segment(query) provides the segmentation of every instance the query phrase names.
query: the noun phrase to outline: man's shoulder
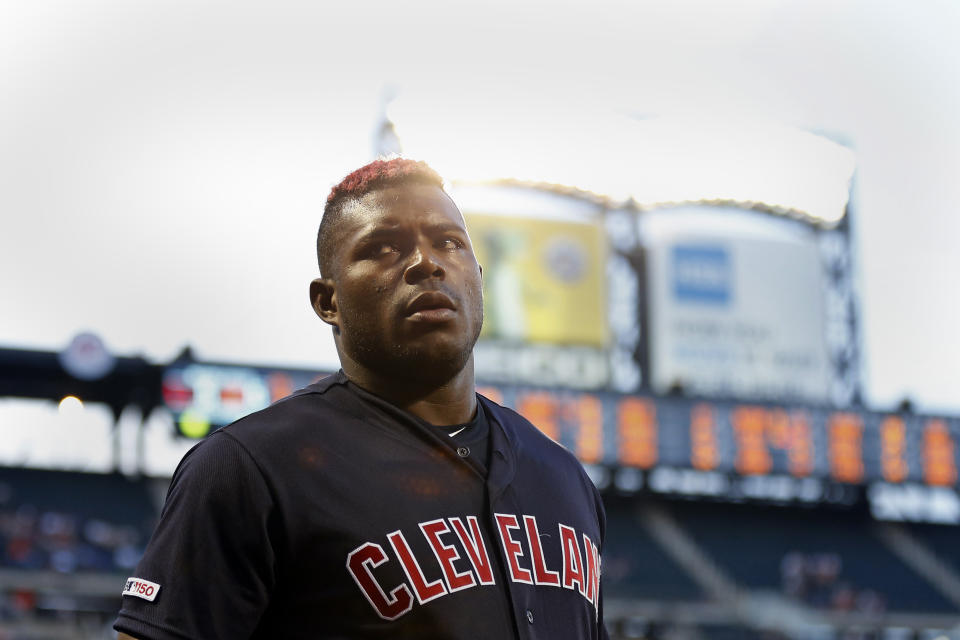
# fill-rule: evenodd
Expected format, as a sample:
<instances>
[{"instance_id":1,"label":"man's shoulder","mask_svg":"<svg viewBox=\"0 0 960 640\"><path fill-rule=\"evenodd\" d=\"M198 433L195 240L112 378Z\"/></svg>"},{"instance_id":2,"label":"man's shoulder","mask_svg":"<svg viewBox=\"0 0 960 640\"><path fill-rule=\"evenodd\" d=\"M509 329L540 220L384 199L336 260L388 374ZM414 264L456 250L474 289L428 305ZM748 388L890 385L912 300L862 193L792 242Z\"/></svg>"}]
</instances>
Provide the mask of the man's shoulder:
<instances>
[{"instance_id":1,"label":"man's shoulder","mask_svg":"<svg viewBox=\"0 0 960 640\"><path fill-rule=\"evenodd\" d=\"M569 450L548 436L522 415L513 409L495 402L481 395L482 401L488 412L503 428L508 438L515 448L521 449L528 455L535 451L537 455L551 457L580 467L578 460Z\"/></svg>"},{"instance_id":2,"label":"man's shoulder","mask_svg":"<svg viewBox=\"0 0 960 640\"><path fill-rule=\"evenodd\" d=\"M263 409L251 413L222 428L220 431L242 442L264 438L273 438L306 428L313 429L337 423L336 416L346 411L345 403L347 399L344 394L345 377L338 373L326 377L296 391L292 394L280 399Z\"/></svg>"},{"instance_id":3,"label":"man's shoulder","mask_svg":"<svg viewBox=\"0 0 960 640\"><path fill-rule=\"evenodd\" d=\"M490 416L501 425L514 451L516 467L532 470L539 483L549 478L568 489L567 498L572 500L572 496L580 494L587 503L592 505L602 514L603 508L596 488L583 465L573 452L547 435L522 415L512 409L480 396L482 404L486 407Z\"/></svg>"}]
</instances>

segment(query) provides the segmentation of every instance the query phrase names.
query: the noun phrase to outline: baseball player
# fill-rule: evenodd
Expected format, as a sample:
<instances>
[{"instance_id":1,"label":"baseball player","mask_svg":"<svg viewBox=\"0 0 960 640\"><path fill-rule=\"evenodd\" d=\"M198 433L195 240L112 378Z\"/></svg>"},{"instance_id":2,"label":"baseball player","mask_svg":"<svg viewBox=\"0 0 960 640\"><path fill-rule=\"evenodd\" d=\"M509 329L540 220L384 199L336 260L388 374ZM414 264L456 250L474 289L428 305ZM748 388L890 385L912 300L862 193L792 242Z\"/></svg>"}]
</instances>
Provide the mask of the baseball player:
<instances>
[{"instance_id":1,"label":"baseball player","mask_svg":"<svg viewBox=\"0 0 960 640\"><path fill-rule=\"evenodd\" d=\"M135 573L124 585L121 611L115 625L121 637L148 640L217 639L606 639L599 563L606 519L599 495L575 458L514 412L475 393L472 350L482 325L481 273L460 211L443 189L440 177L423 163L396 159L374 162L348 175L329 195L317 241L321 277L311 282L310 295L315 313L332 328L343 370L212 434L185 455L173 477L160 522Z\"/></svg>"}]
</instances>

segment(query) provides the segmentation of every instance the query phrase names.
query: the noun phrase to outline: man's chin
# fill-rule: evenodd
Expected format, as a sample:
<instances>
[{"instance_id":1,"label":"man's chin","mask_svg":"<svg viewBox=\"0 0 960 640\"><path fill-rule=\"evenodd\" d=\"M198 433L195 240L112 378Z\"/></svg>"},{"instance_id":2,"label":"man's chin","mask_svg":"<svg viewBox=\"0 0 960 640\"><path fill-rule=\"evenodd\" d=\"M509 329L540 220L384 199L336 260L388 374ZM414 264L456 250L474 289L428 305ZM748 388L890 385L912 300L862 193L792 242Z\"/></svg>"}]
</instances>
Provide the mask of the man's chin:
<instances>
[{"instance_id":1,"label":"man's chin","mask_svg":"<svg viewBox=\"0 0 960 640\"><path fill-rule=\"evenodd\" d=\"M353 341L353 347L346 350L351 360L368 371L380 377L395 380L400 386L408 382L418 387L442 385L457 376L470 361L476 332L465 331L462 327L445 327L427 331L409 331L407 327L385 341ZM472 341L465 338L473 337Z\"/></svg>"},{"instance_id":2,"label":"man's chin","mask_svg":"<svg viewBox=\"0 0 960 640\"><path fill-rule=\"evenodd\" d=\"M473 348L465 346L460 340L449 339L434 339L405 344L399 351L381 361L380 365L394 375L422 383L441 384L451 379L461 372L470 360Z\"/></svg>"}]
</instances>

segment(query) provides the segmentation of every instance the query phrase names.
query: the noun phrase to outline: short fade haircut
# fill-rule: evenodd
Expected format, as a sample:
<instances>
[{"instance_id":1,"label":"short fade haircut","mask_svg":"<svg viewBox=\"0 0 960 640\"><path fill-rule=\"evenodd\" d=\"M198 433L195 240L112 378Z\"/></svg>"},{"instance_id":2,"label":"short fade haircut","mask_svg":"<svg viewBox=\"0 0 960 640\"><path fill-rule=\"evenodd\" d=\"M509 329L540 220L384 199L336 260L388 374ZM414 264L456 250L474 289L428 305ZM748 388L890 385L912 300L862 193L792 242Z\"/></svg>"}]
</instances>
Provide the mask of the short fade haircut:
<instances>
[{"instance_id":1,"label":"short fade haircut","mask_svg":"<svg viewBox=\"0 0 960 640\"><path fill-rule=\"evenodd\" d=\"M328 277L332 269L332 260L336 243L336 236L334 229L348 203L358 200L366 194L380 188L410 183L431 185L443 189L443 180L435 171L424 162L405 158L395 158L387 160L378 159L354 171L333 187L327 199L317 237L317 250L318 264L322 277Z\"/></svg>"}]
</instances>

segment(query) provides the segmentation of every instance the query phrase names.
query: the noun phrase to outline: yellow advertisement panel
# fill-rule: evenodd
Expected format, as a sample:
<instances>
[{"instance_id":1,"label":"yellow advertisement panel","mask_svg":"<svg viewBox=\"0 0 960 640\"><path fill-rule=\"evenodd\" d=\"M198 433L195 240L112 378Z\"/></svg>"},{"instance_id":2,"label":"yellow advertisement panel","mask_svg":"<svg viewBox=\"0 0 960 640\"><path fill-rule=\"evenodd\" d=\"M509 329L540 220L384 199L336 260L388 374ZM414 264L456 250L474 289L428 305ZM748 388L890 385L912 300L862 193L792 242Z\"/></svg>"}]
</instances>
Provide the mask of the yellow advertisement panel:
<instances>
[{"instance_id":1,"label":"yellow advertisement panel","mask_svg":"<svg viewBox=\"0 0 960 640\"><path fill-rule=\"evenodd\" d=\"M466 220L475 251L483 270L485 320L482 338L606 347L608 334L606 317L605 264L605 236L599 224L508 217L466 213Z\"/></svg>"}]
</instances>

